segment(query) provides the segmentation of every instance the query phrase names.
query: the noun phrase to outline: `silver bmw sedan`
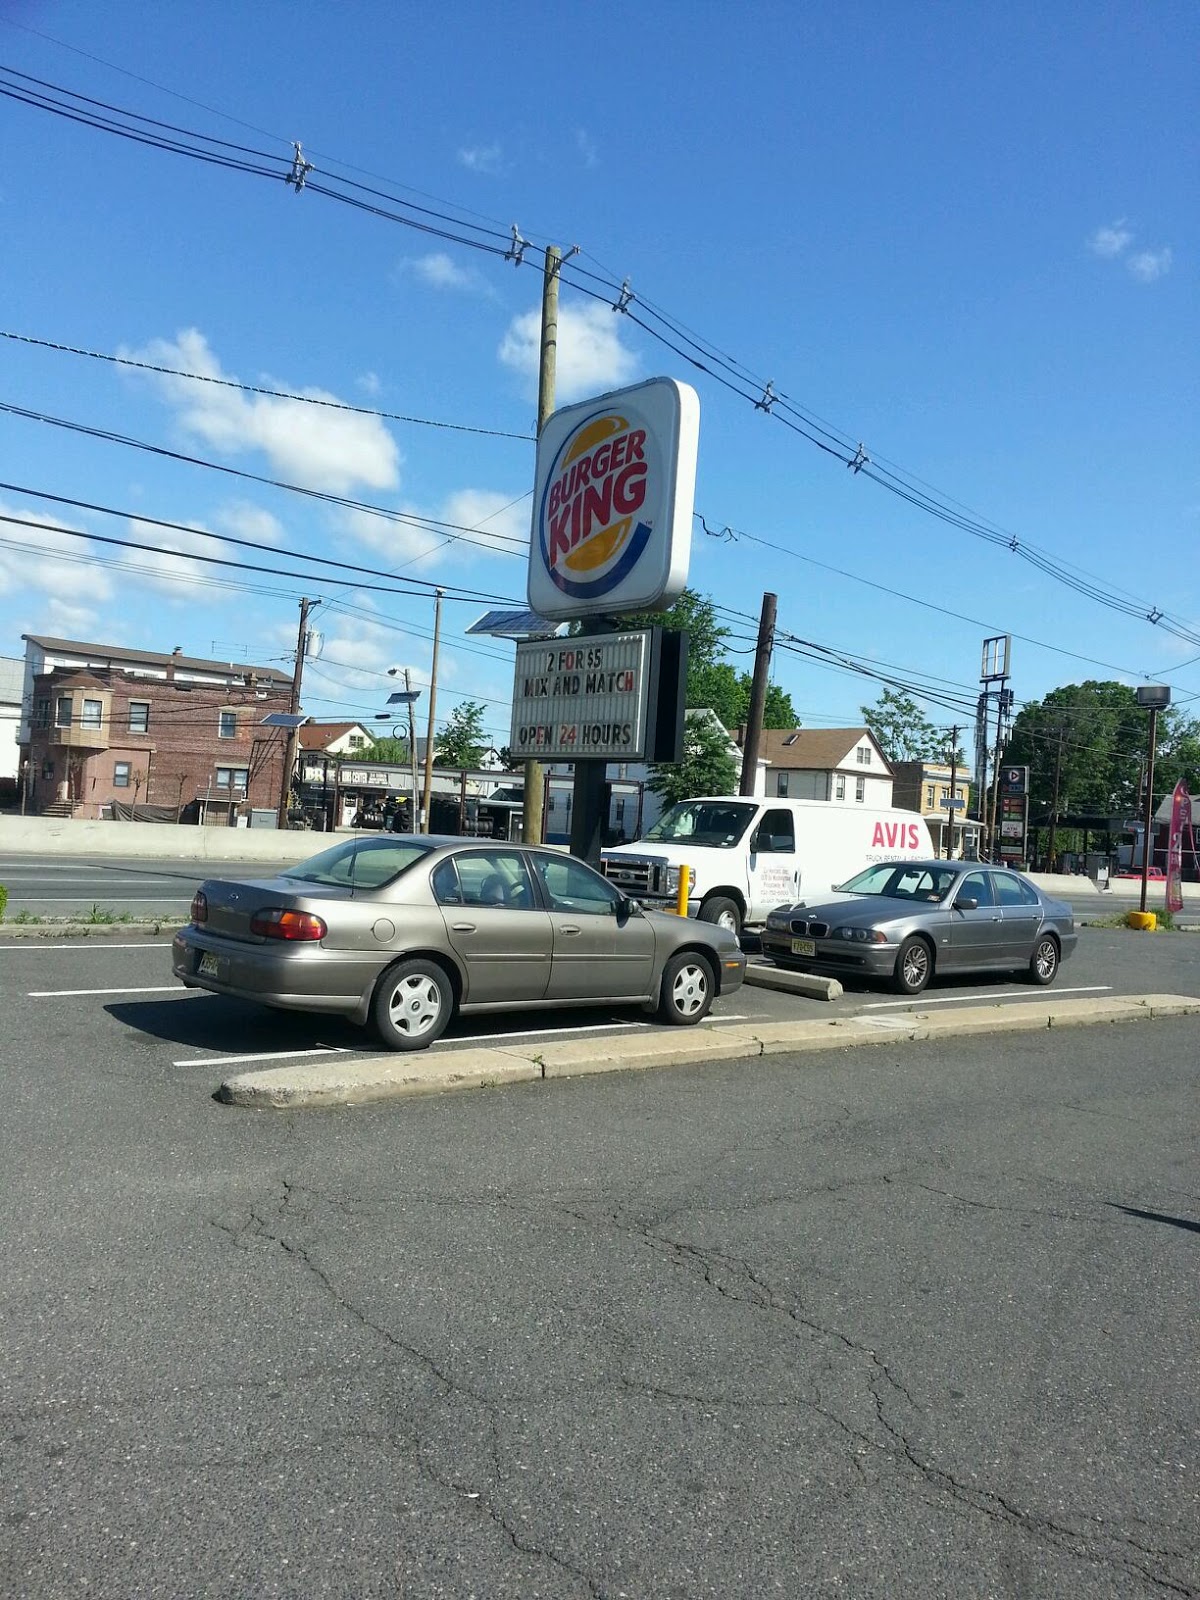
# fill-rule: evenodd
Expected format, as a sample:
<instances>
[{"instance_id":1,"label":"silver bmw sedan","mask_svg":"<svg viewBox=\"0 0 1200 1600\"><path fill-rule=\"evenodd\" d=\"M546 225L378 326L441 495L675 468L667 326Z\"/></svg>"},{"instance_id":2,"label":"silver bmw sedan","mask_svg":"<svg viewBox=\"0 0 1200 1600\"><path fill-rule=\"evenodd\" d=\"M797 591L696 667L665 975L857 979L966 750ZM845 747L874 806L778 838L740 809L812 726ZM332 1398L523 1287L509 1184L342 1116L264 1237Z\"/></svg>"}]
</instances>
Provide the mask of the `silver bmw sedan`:
<instances>
[{"instance_id":1,"label":"silver bmw sedan","mask_svg":"<svg viewBox=\"0 0 1200 1600\"><path fill-rule=\"evenodd\" d=\"M1034 984L1047 985L1054 980L1061 962L1073 953L1078 939L1070 906L1044 895L1029 879L1014 871L973 863L930 860L883 863L871 866L837 887L833 896L820 904L783 905L769 913L762 938L763 952L782 967L839 977L888 980L902 994L919 994L934 975L1022 970Z\"/></svg>"}]
</instances>

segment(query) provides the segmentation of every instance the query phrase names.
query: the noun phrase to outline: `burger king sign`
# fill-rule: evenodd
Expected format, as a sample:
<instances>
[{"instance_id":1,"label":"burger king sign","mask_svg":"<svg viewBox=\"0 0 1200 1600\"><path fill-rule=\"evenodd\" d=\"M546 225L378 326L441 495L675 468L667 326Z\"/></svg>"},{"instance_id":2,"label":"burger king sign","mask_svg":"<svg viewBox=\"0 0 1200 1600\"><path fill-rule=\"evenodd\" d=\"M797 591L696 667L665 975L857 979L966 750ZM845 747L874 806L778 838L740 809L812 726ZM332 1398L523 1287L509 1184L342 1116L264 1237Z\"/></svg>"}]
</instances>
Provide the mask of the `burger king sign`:
<instances>
[{"instance_id":1,"label":"burger king sign","mask_svg":"<svg viewBox=\"0 0 1200 1600\"><path fill-rule=\"evenodd\" d=\"M684 589L688 573L700 403L692 387L663 377L556 411L545 424L538 445L528 588L529 605L544 618L559 619L667 608Z\"/></svg>"}]
</instances>

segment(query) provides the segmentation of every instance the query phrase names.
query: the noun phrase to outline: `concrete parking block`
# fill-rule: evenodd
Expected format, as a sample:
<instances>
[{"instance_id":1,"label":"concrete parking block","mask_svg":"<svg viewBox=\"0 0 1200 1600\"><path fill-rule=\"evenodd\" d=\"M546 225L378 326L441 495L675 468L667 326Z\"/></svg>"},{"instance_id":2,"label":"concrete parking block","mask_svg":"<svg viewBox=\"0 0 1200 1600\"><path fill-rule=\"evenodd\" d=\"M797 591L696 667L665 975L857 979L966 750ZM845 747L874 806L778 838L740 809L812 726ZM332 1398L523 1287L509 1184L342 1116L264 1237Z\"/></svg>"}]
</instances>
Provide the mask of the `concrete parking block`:
<instances>
[{"instance_id":1,"label":"concrete parking block","mask_svg":"<svg viewBox=\"0 0 1200 1600\"><path fill-rule=\"evenodd\" d=\"M750 1029L730 1027L718 1029L691 1029L631 1036L627 1033L589 1041L576 1040L548 1043L537 1048L536 1057L546 1078L561 1078L615 1071L740 1058L760 1054Z\"/></svg>"},{"instance_id":2,"label":"concrete parking block","mask_svg":"<svg viewBox=\"0 0 1200 1600\"><path fill-rule=\"evenodd\" d=\"M745 982L750 985L799 995L823 1001L831 1001L843 995L843 987L838 980L818 975L794 972L760 962L750 962L747 967Z\"/></svg>"},{"instance_id":3,"label":"concrete parking block","mask_svg":"<svg viewBox=\"0 0 1200 1600\"><path fill-rule=\"evenodd\" d=\"M235 1075L221 1083L220 1098L227 1103L248 1107L282 1109L358 1104L390 1098L511 1084L541 1078L541 1068L535 1061L513 1052L479 1048L443 1053L393 1053L343 1062L321 1061Z\"/></svg>"}]
</instances>

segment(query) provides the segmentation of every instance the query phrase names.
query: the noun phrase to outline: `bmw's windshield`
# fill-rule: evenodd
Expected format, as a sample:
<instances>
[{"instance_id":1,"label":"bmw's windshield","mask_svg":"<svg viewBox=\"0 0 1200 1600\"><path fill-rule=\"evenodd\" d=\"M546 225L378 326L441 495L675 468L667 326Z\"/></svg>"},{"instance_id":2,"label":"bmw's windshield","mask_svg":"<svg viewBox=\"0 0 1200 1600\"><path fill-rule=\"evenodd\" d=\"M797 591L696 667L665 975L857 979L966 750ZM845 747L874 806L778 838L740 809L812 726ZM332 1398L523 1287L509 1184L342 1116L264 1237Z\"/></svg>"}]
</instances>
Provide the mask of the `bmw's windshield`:
<instances>
[{"instance_id":1,"label":"bmw's windshield","mask_svg":"<svg viewBox=\"0 0 1200 1600\"><path fill-rule=\"evenodd\" d=\"M384 838L373 840L352 839L337 845L285 871L281 876L301 882L372 890L390 882L428 853L432 846L401 838Z\"/></svg>"},{"instance_id":2,"label":"bmw's windshield","mask_svg":"<svg viewBox=\"0 0 1200 1600\"><path fill-rule=\"evenodd\" d=\"M836 888L836 892L881 896L892 899L932 903L944 900L959 875L955 868L892 862L875 865L864 870Z\"/></svg>"},{"instance_id":3,"label":"bmw's windshield","mask_svg":"<svg viewBox=\"0 0 1200 1600\"><path fill-rule=\"evenodd\" d=\"M686 842L702 847L730 848L739 842L758 809L754 804L720 800L682 802L670 808L643 836L645 840L655 842Z\"/></svg>"}]
</instances>

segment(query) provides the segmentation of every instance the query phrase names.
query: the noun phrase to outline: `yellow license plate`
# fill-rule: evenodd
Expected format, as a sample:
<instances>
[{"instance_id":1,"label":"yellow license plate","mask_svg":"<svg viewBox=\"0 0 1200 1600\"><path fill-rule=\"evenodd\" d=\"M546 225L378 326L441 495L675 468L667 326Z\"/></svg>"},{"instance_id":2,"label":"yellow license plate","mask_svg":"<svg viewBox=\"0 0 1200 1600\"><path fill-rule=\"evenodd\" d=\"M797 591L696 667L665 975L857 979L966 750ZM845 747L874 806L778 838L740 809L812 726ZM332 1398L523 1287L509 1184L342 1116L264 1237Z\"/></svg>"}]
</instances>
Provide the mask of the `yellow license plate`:
<instances>
[{"instance_id":1,"label":"yellow license plate","mask_svg":"<svg viewBox=\"0 0 1200 1600\"><path fill-rule=\"evenodd\" d=\"M791 942L791 951L793 955L806 956L811 957L815 955L815 945L813 941L807 939L793 938Z\"/></svg>"},{"instance_id":2,"label":"yellow license plate","mask_svg":"<svg viewBox=\"0 0 1200 1600\"><path fill-rule=\"evenodd\" d=\"M215 978L219 976L219 958L213 953L203 953L200 958L197 969L198 975Z\"/></svg>"}]
</instances>

